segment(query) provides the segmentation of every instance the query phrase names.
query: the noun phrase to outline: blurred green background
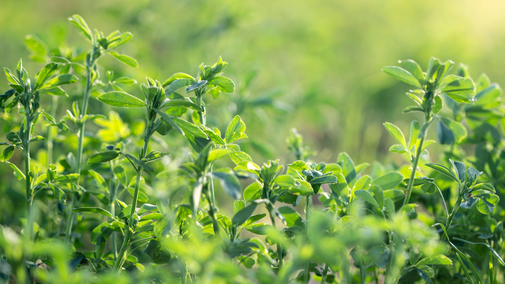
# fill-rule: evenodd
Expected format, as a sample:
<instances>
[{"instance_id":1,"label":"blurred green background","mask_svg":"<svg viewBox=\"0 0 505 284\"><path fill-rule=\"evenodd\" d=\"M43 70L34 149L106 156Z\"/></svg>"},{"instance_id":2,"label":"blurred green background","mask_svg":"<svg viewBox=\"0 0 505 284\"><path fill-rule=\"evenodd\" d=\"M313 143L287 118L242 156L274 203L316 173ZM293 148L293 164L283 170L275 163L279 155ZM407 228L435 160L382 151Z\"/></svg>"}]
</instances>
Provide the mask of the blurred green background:
<instances>
[{"instance_id":1,"label":"blurred green background","mask_svg":"<svg viewBox=\"0 0 505 284\"><path fill-rule=\"evenodd\" d=\"M163 81L173 73L179 71L195 74L200 63L213 64L220 54L229 64L226 72L238 85L236 94L209 101L210 117L215 117L208 123L224 128L235 113L240 113L248 128L247 133L255 143L243 144L253 149L253 158L259 162L269 158L281 158L283 163L288 161L285 138L292 127L296 127L311 147L319 152L317 159L334 162L339 151L347 151L356 162L401 160L400 155L388 155L387 149L393 142L381 125L386 121L393 122L405 130L415 114L402 115L402 109L410 103L404 94L408 87L380 72L383 66L396 64L396 60L410 58L416 60L425 68L431 56L468 64L473 78L485 71L494 82L505 83L505 22L503 1L472 1L466 0L428 1L374 0L337 1L332 0L248 1L225 0L215 1L185 0L169 1L129 0L86 1L52 0L0 0L0 65L14 69L19 58L24 58L31 76L42 64L29 62L29 53L24 46L24 35L33 34L47 42L50 48L65 43L84 50L90 47L66 20L68 16L77 13L84 17L91 28L98 28L107 34L113 30L132 31L135 39L121 51L139 60L140 68L124 67L112 59L104 60L102 64L122 75L130 76L142 83L147 76ZM246 96L250 98L275 97L274 107L237 109L236 98ZM253 70L258 72L255 82L246 88L242 87ZM120 113L126 121L141 117L133 111ZM0 76L2 92L8 89L4 76ZM136 86L127 90L140 96ZM432 150L442 149L435 145Z\"/></svg>"}]
</instances>

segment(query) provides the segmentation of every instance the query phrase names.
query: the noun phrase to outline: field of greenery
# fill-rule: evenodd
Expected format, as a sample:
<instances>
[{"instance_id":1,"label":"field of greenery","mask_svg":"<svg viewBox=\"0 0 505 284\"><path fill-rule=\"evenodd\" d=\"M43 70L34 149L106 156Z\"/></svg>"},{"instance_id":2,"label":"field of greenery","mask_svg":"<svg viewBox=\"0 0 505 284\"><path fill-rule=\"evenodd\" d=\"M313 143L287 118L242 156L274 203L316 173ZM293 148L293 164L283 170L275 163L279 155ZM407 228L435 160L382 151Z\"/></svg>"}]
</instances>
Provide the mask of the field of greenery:
<instances>
[{"instance_id":1,"label":"field of greenery","mask_svg":"<svg viewBox=\"0 0 505 284\"><path fill-rule=\"evenodd\" d=\"M0 213L0 283L504 283L505 155L505 108L501 86L504 82L505 18L500 14L501 2L426 1L412 4L404 1L246 1L4 1L0 13L0 60L5 76L0 76Z\"/></svg>"}]
</instances>

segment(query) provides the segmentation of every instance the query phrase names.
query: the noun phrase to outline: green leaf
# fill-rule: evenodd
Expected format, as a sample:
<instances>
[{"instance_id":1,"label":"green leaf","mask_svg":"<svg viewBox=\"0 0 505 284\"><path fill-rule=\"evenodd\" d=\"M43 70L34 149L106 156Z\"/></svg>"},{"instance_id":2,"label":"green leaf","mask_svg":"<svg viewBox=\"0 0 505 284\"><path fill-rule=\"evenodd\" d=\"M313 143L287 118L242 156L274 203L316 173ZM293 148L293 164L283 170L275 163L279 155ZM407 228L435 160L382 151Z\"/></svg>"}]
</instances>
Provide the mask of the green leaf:
<instances>
[{"instance_id":1,"label":"green leaf","mask_svg":"<svg viewBox=\"0 0 505 284\"><path fill-rule=\"evenodd\" d=\"M98 207L82 207L78 208L75 208L71 210L75 213L96 213L113 218L112 214L106 210Z\"/></svg>"},{"instance_id":2,"label":"green leaf","mask_svg":"<svg viewBox=\"0 0 505 284\"><path fill-rule=\"evenodd\" d=\"M117 107L145 107L145 103L141 100L136 97L124 92L112 91L101 95L97 98L97 99L106 104Z\"/></svg>"},{"instance_id":3,"label":"green leaf","mask_svg":"<svg viewBox=\"0 0 505 284\"><path fill-rule=\"evenodd\" d=\"M419 138L420 131L421 127L418 121L414 120L413 120L410 126L410 135L408 147L409 150L413 148L416 144L417 146L417 141Z\"/></svg>"},{"instance_id":4,"label":"green leaf","mask_svg":"<svg viewBox=\"0 0 505 284\"><path fill-rule=\"evenodd\" d=\"M388 197L385 201L385 207L387 212L392 216L395 212L395 206L393 200L389 198Z\"/></svg>"},{"instance_id":5,"label":"green leaf","mask_svg":"<svg viewBox=\"0 0 505 284\"><path fill-rule=\"evenodd\" d=\"M365 200L366 201L374 206L378 209L380 210L382 209L378 203L369 192L365 190L360 189L355 191L354 190L354 194L361 199Z\"/></svg>"},{"instance_id":6,"label":"green leaf","mask_svg":"<svg viewBox=\"0 0 505 284\"><path fill-rule=\"evenodd\" d=\"M379 208L381 211L384 206L385 198L383 190L378 186L376 185L372 185L369 190L369 192L373 193L373 196L379 205Z\"/></svg>"},{"instance_id":7,"label":"green leaf","mask_svg":"<svg viewBox=\"0 0 505 284\"><path fill-rule=\"evenodd\" d=\"M432 257L428 257L421 259L418 263L417 261L416 266L419 265L451 265L453 264L451 260L447 257L444 255L437 255L439 256Z\"/></svg>"},{"instance_id":8,"label":"green leaf","mask_svg":"<svg viewBox=\"0 0 505 284\"><path fill-rule=\"evenodd\" d=\"M76 174L71 174L60 176L58 176L55 180L56 182L64 184L71 183L75 183L77 182L79 178L79 174L74 173Z\"/></svg>"},{"instance_id":9,"label":"green leaf","mask_svg":"<svg viewBox=\"0 0 505 284\"><path fill-rule=\"evenodd\" d=\"M207 161L210 163L211 162L217 160L221 158L229 155L232 150L228 149L214 149L210 151Z\"/></svg>"},{"instance_id":10,"label":"green leaf","mask_svg":"<svg viewBox=\"0 0 505 284\"><path fill-rule=\"evenodd\" d=\"M482 196L478 196L480 197L477 203L477 208L480 213L485 214L490 214L493 212L495 205L499 202L499 198L497 195L493 194L486 194Z\"/></svg>"},{"instance_id":11,"label":"green leaf","mask_svg":"<svg viewBox=\"0 0 505 284\"><path fill-rule=\"evenodd\" d=\"M232 120L228 126L227 131L226 129L225 139L224 139L226 143L231 143L235 141L243 138L247 138L247 135L245 134L246 126L245 124L240 117L240 116L236 115L233 120Z\"/></svg>"},{"instance_id":12,"label":"green leaf","mask_svg":"<svg viewBox=\"0 0 505 284\"><path fill-rule=\"evenodd\" d=\"M244 224L244 226L248 226L254 223L255 223L260 220L266 216L266 213L262 213L260 214L254 215L249 218Z\"/></svg>"},{"instance_id":13,"label":"green leaf","mask_svg":"<svg viewBox=\"0 0 505 284\"><path fill-rule=\"evenodd\" d=\"M240 151L235 151L229 154L233 162L237 165L245 161L252 161L252 159L246 152Z\"/></svg>"},{"instance_id":14,"label":"green leaf","mask_svg":"<svg viewBox=\"0 0 505 284\"><path fill-rule=\"evenodd\" d=\"M138 195L138 201L144 203L149 202L149 197L146 193L141 190L139 190ZM134 188L130 187L126 188L132 197L134 196ZM134 184L131 185L134 186Z\"/></svg>"},{"instance_id":15,"label":"green leaf","mask_svg":"<svg viewBox=\"0 0 505 284\"><path fill-rule=\"evenodd\" d=\"M385 190L389 189L393 189L400 184L403 180L403 176L401 173L397 172L390 172L378 178L373 181L373 184L379 186L383 189Z\"/></svg>"},{"instance_id":16,"label":"green leaf","mask_svg":"<svg viewBox=\"0 0 505 284\"><path fill-rule=\"evenodd\" d=\"M41 94L47 94L55 96L63 96L68 97L68 94L60 87L55 87L57 88L45 89L40 91Z\"/></svg>"},{"instance_id":17,"label":"green leaf","mask_svg":"<svg viewBox=\"0 0 505 284\"><path fill-rule=\"evenodd\" d=\"M53 193L53 197L61 202L65 202L66 198L66 195L62 189L57 186L53 184L49 184L50 188L51 188Z\"/></svg>"},{"instance_id":18,"label":"green leaf","mask_svg":"<svg viewBox=\"0 0 505 284\"><path fill-rule=\"evenodd\" d=\"M459 143L463 141L463 139L467 137L467 131L465 127L460 123L450 119L444 117L440 117L440 119L444 125L445 126L451 131L454 136L455 142ZM437 135L438 133L438 128L437 130Z\"/></svg>"},{"instance_id":19,"label":"green leaf","mask_svg":"<svg viewBox=\"0 0 505 284\"><path fill-rule=\"evenodd\" d=\"M403 134L399 128L393 124L388 122L387 121L384 125L386 129L406 150L407 148L405 138Z\"/></svg>"},{"instance_id":20,"label":"green leaf","mask_svg":"<svg viewBox=\"0 0 505 284\"><path fill-rule=\"evenodd\" d=\"M20 83L19 81L12 73L8 68L4 67L4 71L6 75L7 80L9 84L9 85L14 86L12 85L18 86L22 89L23 88ZM15 88L16 90L18 89L16 88ZM22 93L22 90L21 91Z\"/></svg>"},{"instance_id":21,"label":"green leaf","mask_svg":"<svg viewBox=\"0 0 505 284\"><path fill-rule=\"evenodd\" d=\"M455 240L458 240L467 243L475 245L483 245L487 247L496 258L497 258L501 265L505 266L505 263L501 256L488 244L483 242L473 242L465 240L460 238L454 237Z\"/></svg>"},{"instance_id":22,"label":"green leaf","mask_svg":"<svg viewBox=\"0 0 505 284\"><path fill-rule=\"evenodd\" d=\"M400 60L399 62L402 67L416 78L421 86L424 82L424 77L423 72L419 64L413 60L409 59L405 60Z\"/></svg>"},{"instance_id":23,"label":"green leaf","mask_svg":"<svg viewBox=\"0 0 505 284\"><path fill-rule=\"evenodd\" d=\"M138 67L138 63L136 59L127 55L116 53L118 52L109 52L109 54L110 54L118 60L129 66L136 68Z\"/></svg>"},{"instance_id":24,"label":"green leaf","mask_svg":"<svg viewBox=\"0 0 505 284\"><path fill-rule=\"evenodd\" d=\"M474 283L473 282L468 272L468 270L466 266L469 266L473 273L475 278L477 279L477 283L482 283L479 274L476 270L471 260L454 245L449 239L445 225L444 225L440 223L437 223L433 225L433 227L437 225L441 227L448 241L448 242L451 246L456 251L459 261L460 261L468 280L472 283ZM463 262L462 258L466 260L466 264L465 262Z\"/></svg>"},{"instance_id":25,"label":"green leaf","mask_svg":"<svg viewBox=\"0 0 505 284\"><path fill-rule=\"evenodd\" d=\"M389 149L390 152L399 153L399 154L403 154L407 153L407 151L403 146L399 144L394 144L396 145L392 145Z\"/></svg>"},{"instance_id":26,"label":"green leaf","mask_svg":"<svg viewBox=\"0 0 505 284\"><path fill-rule=\"evenodd\" d=\"M173 99L165 102L164 102L160 108L164 108L165 107L169 108L174 107L183 107L190 108L197 111L201 112L205 111L200 106L194 103L188 99Z\"/></svg>"},{"instance_id":27,"label":"green leaf","mask_svg":"<svg viewBox=\"0 0 505 284\"><path fill-rule=\"evenodd\" d=\"M213 85L219 88L220 91L226 93L234 93L235 89L235 85L233 81L229 78L222 76L215 76L206 84L211 85Z\"/></svg>"},{"instance_id":28,"label":"green leaf","mask_svg":"<svg viewBox=\"0 0 505 284\"><path fill-rule=\"evenodd\" d=\"M81 16L77 14L74 14L73 16L68 19L78 30L88 41L93 42L92 32L91 31L87 24Z\"/></svg>"},{"instance_id":29,"label":"green leaf","mask_svg":"<svg viewBox=\"0 0 505 284\"><path fill-rule=\"evenodd\" d=\"M416 265L416 268L420 270L422 273L426 274L429 278L433 278L435 277L435 273L433 269L429 266L425 265Z\"/></svg>"},{"instance_id":30,"label":"green leaf","mask_svg":"<svg viewBox=\"0 0 505 284\"><path fill-rule=\"evenodd\" d=\"M421 88L421 85L416 77L411 73L404 69L400 67L394 66L387 66L383 68L384 72L396 78L397 79L410 85L417 86L415 87Z\"/></svg>"},{"instance_id":31,"label":"green leaf","mask_svg":"<svg viewBox=\"0 0 505 284\"><path fill-rule=\"evenodd\" d=\"M228 169L221 169L213 171L212 175L220 181L222 187L228 195L229 195L235 199L239 199L241 195L241 188L240 183L232 170Z\"/></svg>"},{"instance_id":32,"label":"green leaf","mask_svg":"<svg viewBox=\"0 0 505 284\"><path fill-rule=\"evenodd\" d=\"M492 184L486 183L479 183L481 184L477 184L471 188L473 189L471 190L485 190L495 193L493 192L497 192L496 191Z\"/></svg>"},{"instance_id":33,"label":"green leaf","mask_svg":"<svg viewBox=\"0 0 505 284\"><path fill-rule=\"evenodd\" d=\"M255 234L260 235L267 235L268 231L272 228L273 228L272 226L264 223L256 223L258 224L253 224L245 227L245 229Z\"/></svg>"},{"instance_id":34,"label":"green leaf","mask_svg":"<svg viewBox=\"0 0 505 284\"><path fill-rule=\"evenodd\" d=\"M492 84L490 85L484 89L478 92L475 97L475 104L480 106L485 105L496 103L498 98L502 95L502 90L498 84Z\"/></svg>"},{"instance_id":35,"label":"green leaf","mask_svg":"<svg viewBox=\"0 0 505 284\"><path fill-rule=\"evenodd\" d=\"M404 114L412 112L424 112L424 109L422 107L416 106L410 106L408 107L407 107L402 111Z\"/></svg>"},{"instance_id":36,"label":"green leaf","mask_svg":"<svg viewBox=\"0 0 505 284\"><path fill-rule=\"evenodd\" d=\"M190 77L192 78L183 78L177 79L170 83L169 87L166 90L166 95L169 96L176 91L181 88L190 86L196 82L197 81L193 79L195 78ZM165 87L165 82L164 85Z\"/></svg>"},{"instance_id":37,"label":"green leaf","mask_svg":"<svg viewBox=\"0 0 505 284\"><path fill-rule=\"evenodd\" d=\"M193 83L190 84L190 85L197 81L196 80L196 79L190 75L185 73L180 72L174 74L170 77L162 84L163 88L165 88L171 84L173 82L178 79L191 79ZM171 95L169 94L167 93L167 95Z\"/></svg>"},{"instance_id":38,"label":"green leaf","mask_svg":"<svg viewBox=\"0 0 505 284\"><path fill-rule=\"evenodd\" d=\"M246 268L248 269L252 269L254 265L257 262L253 259L254 258L241 256L237 258L242 265Z\"/></svg>"},{"instance_id":39,"label":"green leaf","mask_svg":"<svg viewBox=\"0 0 505 284\"><path fill-rule=\"evenodd\" d=\"M235 214L236 213L244 208L245 208L246 204L243 200L235 200L233 204L233 209Z\"/></svg>"},{"instance_id":40,"label":"green leaf","mask_svg":"<svg viewBox=\"0 0 505 284\"><path fill-rule=\"evenodd\" d=\"M435 102L432 109L433 114L438 114L441 110L443 106L443 103L441 98L439 97L441 96L436 96L435 98Z\"/></svg>"},{"instance_id":41,"label":"green leaf","mask_svg":"<svg viewBox=\"0 0 505 284\"><path fill-rule=\"evenodd\" d=\"M464 164L464 163L457 161L453 161L450 159L449 159L454 168L456 172L456 175L461 183L464 183L466 180L466 167Z\"/></svg>"},{"instance_id":42,"label":"green leaf","mask_svg":"<svg viewBox=\"0 0 505 284\"><path fill-rule=\"evenodd\" d=\"M50 89L57 87L61 85L69 84L74 83L78 81L77 77L71 74L63 74L65 75L60 75L51 79L45 81L43 85L39 87L39 90Z\"/></svg>"},{"instance_id":43,"label":"green leaf","mask_svg":"<svg viewBox=\"0 0 505 284\"><path fill-rule=\"evenodd\" d=\"M186 93L188 93L195 90L200 88L206 85L207 83L207 81L206 80L202 80L197 82L196 82L186 88Z\"/></svg>"},{"instance_id":44,"label":"green leaf","mask_svg":"<svg viewBox=\"0 0 505 284\"><path fill-rule=\"evenodd\" d=\"M88 160L88 164L101 163L107 162L116 158L120 155L120 152L116 151L105 151L107 152L103 152L92 155Z\"/></svg>"},{"instance_id":45,"label":"green leaf","mask_svg":"<svg viewBox=\"0 0 505 284\"><path fill-rule=\"evenodd\" d=\"M449 145L455 143L455 138L453 132L440 120L438 120L437 127L437 138L439 143L443 145L445 144Z\"/></svg>"},{"instance_id":46,"label":"green leaf","mask_svg":"<svg viewBox=\"0 0 505 284\"><path fill-rule=\"evenodd\" d=\"M385 190L383 191L385 199L390 199L394 201L397 201L401 199L405 196L403 191L402 190L394 189L388 189L390 190Z\"/></svg>"},{"instance_id":47,"label":"green leaf","mask_svg":"<svg viewBox=\"0 0 505 284\"><path fill-rule=\"evenodd\" d=\"M341 167L342 169L342 173L345 177L346 183L351 184L356 178L356 169L354 164L352 160L349 155L345 152L343 152L339 154L338 159L338 163Z\"/></svg>"},{"instance_id":48,"label":"green leaf","mask_svg":"<svg viewBox=\"0 0 505 284\"><path fill-rule=\"evenodd\" d=\"M285 188L296 187L296 182L294 178L292 176L288 175L279 175L274 179L273 184L282 188Z\"/></svg>"},{"instance_id":49,"label":"green leaf","mask_svg":"<svg viewBox=\"0 0 505 284\"><path fill-rule=\"evenodd\" d=\"M22 172L16 165L10 162L6 161L4 162L6 163L14 170L14 174L18 180L22 180L26 179L25 175Z\"/></svg>"},{"instance_id":50,"label":"green leaf","mask_svg":"<svg viewBox=\"0 0 505 284\"><path fill-rule=\"evenodd\" d=\"M35 89L36 89L44 84L52 75L58 68L58 64L54 63L48 63L36 76L36 82Z\"/></svg>"},{"instance_id":51,"label":"green leaf","mask_svg":"<svg viewBox=\"0 0 505 284\"><path fill-rule=\"evenodd\" d=\"M259 199L261 196L262 186L257 182L255 182L251 184L244 190L244 200L248 202L252 201L253 200Z\"/></svg>"},{"instance_id":52,"label":"green leaf","mask_svg":"<svg viewBox=\"0 0 505 284\"><path fill-rule=\"evenodd\" d=\"M302 219L300 215L293 208L289 206L278 207L279 212L283 215L286 221L286 225L289 227L297 226L303 228L304 228L304 224Z\"/></svg>"},{"instance_id":53,"label":"green leaf","mask_svg":"<svg viewBox=\"0 0 505 284\"><path fill-rule=\"evenodd\" d=\"M312 185L318 185L323 184L336 183L337 181L337 177L333 175L325 175L314 179L309 182Z\"/></svg>"},{"instance_id":54,"label":"green leaf","mask_svg":"<svg viewBox=\"0 0 505 284\"><path fill-rule=\"evenodd\" d=\"M125 44L130 41L133 37L133 34L129 32L124 32L126 33L123 33L119 36L114 37L109 40L108 43L107 49L113 49Z\"/></svg>"},{"instance_id":55,"label":"green leaf","mask_svg":"<svg viewBox=\"0 0 505 284\"><path fill-rule=\"evenodd\" d=\"M172 117L173 121L177 123L182 130L186 133L189 133L196 137L208 139L208 137L198 126L183 119L178 117Z\"/></svg>"},{"instance_id":56,"label":"green leaf","mask_svg":"<svg viewBox=\"0 0 505 284\"><path fill-rule=\"evenodd\" d=\"M452 179L457 182L459 182L458 179L451 170L442 165L431 163L426 163L425 165L448 177Z\"/></svg>"},{"instance_id":57,"label":"green leaf","mask_svg":"<svg viewBox=\"0 0 505 284\"><path fill-rule=\"evenodd\" d=\"M448 75L440 82L439 87L442 91L442 92L447 94L451 98L455 101L459 103L471 103L474 99L475 89L475 85L473 81L469 78L465 78L455 75Z\"/></svg>"},{"instance_id":58,"label":"green leaf","mask_svg":"<svg viewBox=\"0 0 505 284\"><path fill-rule=\"evenodd\" d=\"M26 37L25 35L25 46L32 52L32 56L30 57L33 61L35 59L36 61L43 62L47 53L47 48L44 42L35 36L31 35L27 35Z\"/></svg>"},{"instance_id":59,"label":"green leaf","mask_svg":"<svg viewBox=\"0 0 505 284\"><path fill-rule=\"evenodd\" d=\"M128 181L125 169L122 165L116 165L114 168L114 173L116 177L123 186L127 187L128 185Z\"/></svg>"},{"instance_id":60,"label":"green leaf","mask_svg":"<svg viewBox=\"0 0 505 284\"><path fill-rule=\"evenodd\" d=\"M252 203L250 204L238 212L233 216L232 221L233 225L238 226L239 226L246 222L253 213L255 210L258 204L256 203Z\"/></svg>"},{"instance_id":61,"label":"green leaf","mask_svg":"<svg viewBox=\"0 0 505 284\"><path fill-rule=\"evenodd\" d=\"M174 129L175 129L180 133L183 135L185 135L185 133L179 125L167 114L162 111L158 110L159 109L154 109L154 111L156 111L160 117Z\"/></svg>"},{"instance_id":62,"label":"green leaf","mask_svg":"<svg viewBox=\"0 0 505 284\"><path fill-rule=\"evenodd\" d=\"M125 77L121 77L114 80L114 83L126 85L130 85L138 83L137 82L137 81L131 78Z\"/></svg>"},{"instance_id":63,"label":"green leaf","mask_svg":"<svg viewBox=\"0 0 505 284\"><path fill-rule=\"evenodd\" d=\"M0 155L0 161L4 162L8 160L12 157L15 147L13 146L8 146L8 147L4 149Z\"/></svg>"},{"instance_id":64,"label":"green leaf","mask_svg":"<svg viewBox=\"0 0 505 284\"><path fill-rule=\"evenodd\" d=\"M302 180L298 180L298 182L301 184L298 186L289 188L289 192L295 194L303 196L307 196L313 194L314 192L314 191L311 185L307 182Z\"/></svg>"}]
</instances>

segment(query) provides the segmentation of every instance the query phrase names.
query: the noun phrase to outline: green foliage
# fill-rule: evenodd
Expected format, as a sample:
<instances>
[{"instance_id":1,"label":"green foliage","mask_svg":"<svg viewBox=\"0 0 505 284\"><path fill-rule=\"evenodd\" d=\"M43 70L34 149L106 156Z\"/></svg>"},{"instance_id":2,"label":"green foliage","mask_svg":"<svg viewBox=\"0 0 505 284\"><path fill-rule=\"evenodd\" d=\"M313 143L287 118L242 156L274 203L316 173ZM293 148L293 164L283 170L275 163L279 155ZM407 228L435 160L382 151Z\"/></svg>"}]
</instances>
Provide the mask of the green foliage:
<instances>
[{"instance_id":1,"label":"green foliage","mask_svg":"<svg viewBox=\"0 0 505 284\"><path fill-rule=\"evenodd\" d=\"M9 129L0 158L24 185L25 192L15 205L28 209L21 215L9 214L10 219L0 227L0 278L1 282L88 283L180 282L185 283L285 283L319 281L326 283L380 282L395 283L502 282L504 276L502 207L505 166L502 142L502 106L494 101L501 97L501 89L483 74L475 84L463 65L452 75L453 62L432 58L425 73L414 60L401 60L398 66L384 67L384 72L418 89L406 93L416 104L403 112L422 112L425 122L412 121L408 137L396 124L384 123L385 128L397 142L389 150L405 156L406 166L357 163L345 152L340 153L335 163L317 162L309 159L316 154L306 146L301 135L294 128L286 142L296 160L284 164L278 159L256 164L248 147L245 121L238 113L228 114L227 127L211 126L216 122L208 113L210 94L215 99L224 94L235 96L236 84L222 73L228 64L220 58L212 65L201 64L195 77L178 71L163 82L148 77L137 89L140 96L124 91L121 86L135 85L137 81L128 77L115 78L112 70L106 71L107 83L98 66L99 59L107 53L129 66L138 67L137 60L113 50L132 40L132 33L115 31L106 37L101 31L92 31L82 17L74 15L69 20L93 47L81 56L51 56L43 42L30 36L25 41L37 62L49 61L31 82L21 60L14 72L4 68L9 88L0 98L0 106L5 114L22 117L8 122ZM81 108L76 100L70 105L52 103L50 114L41 109L41 96L68 94L60 86L79 82L83 84L71 90L82 94ZM449 145L437 163L428 163L428 129L436 119L438 144ZM139 108L144 120L128 120L113 111L106 117L99 111L110 107ZM44 153L32 158L31 142L43 144ZM73 144L68 148L57 149L58 156L49 153L53 142ZM94 133L84 132L88 121L94 121L99 130ZM97 98L97 108L88 108L90 98ZM57 121L57 105L67 115ZM462 149L475 149L474 155L466 154ZM38 123L41 114L48 124Z\"/></svg>"}]
</instances>

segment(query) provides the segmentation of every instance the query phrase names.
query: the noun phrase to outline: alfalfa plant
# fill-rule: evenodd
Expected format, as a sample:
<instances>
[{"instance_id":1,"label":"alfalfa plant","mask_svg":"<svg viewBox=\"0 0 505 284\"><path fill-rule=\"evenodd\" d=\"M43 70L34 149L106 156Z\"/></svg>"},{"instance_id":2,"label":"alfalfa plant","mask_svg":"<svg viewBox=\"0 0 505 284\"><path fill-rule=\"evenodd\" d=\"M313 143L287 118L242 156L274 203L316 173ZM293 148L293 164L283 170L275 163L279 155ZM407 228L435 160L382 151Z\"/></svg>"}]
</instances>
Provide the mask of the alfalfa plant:
<instances>
[{"instance_id":1,"label":"alfalfa plant","mask_svg":"<svg viewBox=\"0 0 505 284\"><path fill-rule=\"evenodd\" d=\"M220 136L218 130L207 128L205 124L205 108L203 96L208 91L217 96L221 92L233 92L234 85L230 78L220 76L227 63L220 58L218 62L212 66L201 65L198 80L185 73L176 73L163 84L148 77L146 85L142 83L141 87L144 97L143 101L127 93L119 91L112 91L99 96L98 100L115 107L145 107L147 112L146 119L146 128L143 136L144 146L139 151L136 157L113 147L106 152L95 154L88 160L88 164L108 162L122 155L131 163L136 173L136 180L132 204L125 207L121 213L125 218L124 222L120 221L125 227L122 246L112 268L116 271L120 271L126 258L127 250L132 242L133 238L137 237L136 230L146 223L139 223L139 218L137 206L140 184L143 171L150 169L148 163L161 158L164 154L157 151L148 152L148 146L152 136L157 132L165 136L169 131L174 130L185 136L198 153L193 164L186 164L188 177L193 181L192 214L195 221L198 215L199 203L203 192L209 203L209 215L213 222L214 231L217 235L219 228L215 211L216 207L212 180L216 178L221 181L224 189L235 198L239 198L241 189L237 179L231 170L223 169L212 171L212 166L215 160L229 154L232 150L225 149L226 142L231 143L245 136L245 126L238 116L231 122L224 141ZM194 91L195 95L194 101L174 92L184 87L188 93ZM195 112L193 116L194 124L178 116L183 115L189 108ZM213 149L213 143L220 145L220 149ZM75 208L79 213L87 208Z\"/></svg>"},{"instance_id":2,"label":"alfalfa plant","mask_svg":"<svg viewBox=\"0 0 505 284\"><path fill-rule=\"evenodd\" d=\"M78 64L85 72L85 87L80 110L78 107L78 101L74 102L72 112L68 112L68 120L73 121L77 129L78 146L75 160L74 171L80 175L83 168L83 146L85 134L85 123L96 116L88 115L88 105L91 94L94 88L100 89L101 85L97 83L100 76L97 64L100 58L104 55L108 54L127 65L133 67L138 67L137 61L133 58L124 54L120 54L114 50L130 41L134 36L129 32L122 33L116 30L105 37L103 32L96 30L92 31L82 17L78 15L74 15L68 19L77 29L82 36L93 46L87 53L83 65ZM83 193L79 186L81 181L80 177L73 188L74 195L71 199L69 206L65 237L67 244L70 240L74 215L72 210L75 205L79 205L79 195ZM63 60L63 62L68 62L68 60Z\"/></svg>"},{"instance_id":3,"label":"alfalfa plant","mask_svg":"<svg viewBox=\"0 0 505 284\"><path fill-rule=\"evenodd\" d=\"M439 143L452 145L463 140L467 134L465 127L458 122L446 117L439 115L443 105L442 97L454 111L454 118L458 119L458 113L461 109L465 109L465 104L471 104L475 102L475 84L469 76L466 66L460 65L456 74L448 74L454 64L451 60L442 64L438 59L431 58L427 72L422 72L419 65L411 60L399 61L403 68L397 67L385 67L384 71L402 81L414 86L422 88L406 93L417 105L405 109L403 113L412 112L422 112L426 118L423 126L414 120L411 125L408 145L403 134L399 128L390 123L385 123L386 130L401 144L393 145L389 151L407 155L406 156L412 164L411 175L407 181L404 203L404 207L408 206L413 187L420 186L423 191L428 194L439 192L446 216L445 224L437 223L443 230L442 241L446 240L454 250L468 281L473 282L468 270L470 269L477 282L482 283L481 278L471 260L452 243L448 234L455 216L460 208L470 209L475 205L480 213L488 215L492 213L499 200L493 185L488 183L477 183L478 177L483 173L472 167L467 167L463 162L450 160L451 167L433 163L426 163L425 166L430 167L444 177L457 183L456 200L450 213L444 195L436 182L438 177L434 178L418 175L418 164L421 156L426 147L436 141L429 140L425 141L427 129L434 120L438 120L437 129L437 136ZM505 265L499 254L492 247L488 245L490 252L501 264ZM487 94L480 88L478 99ZM490 86L489 92L496 90L496 86ZM460 238L454 238L460 241L473 243ZM490 280L497 277L490 275Z\"/></svg>"},{"instance_id":4,"label":"alfalfa plant","mask_svg":"<svg viewBox=\"0 0 505 284\"><path fill-rule=\"evenodd\" d=\"M8 90L4 95L0 96L0 106L4 112L8 112L20 105L19 112L24 118L17 132L10 132L6 137L9 142L1 144L8 145L2 153L1 160L6 162L14 170L17 177L25 180L25 189L27 208L28 231L26 233L29 239L32 239L33 227L32 204L36 193L34 190L34 183L39 175L38 169L30 166L31 159L30 148L30 143L37 141L44 140L43 136L32 136L34 126L42 113L50 122L55 122L53 118L40 107L40 95L60 95L66 93L60 86L76 82L78 78L71 74L64 74L58 75L58 70L61 66L56 63L50 63L37 73L33 82L28 77L28 73L20 60L16 69L16 74L14 74L7 68L4 69L9 85L12 89ZM24 173L15 165L7 161L11 158L15 149L21 150L23 154L24 166ZM51 186L54 196L59 199L65 195L62 190L55 186ZM50 178L56 177L49 174Z\"/></svg>"}]
</instances>

